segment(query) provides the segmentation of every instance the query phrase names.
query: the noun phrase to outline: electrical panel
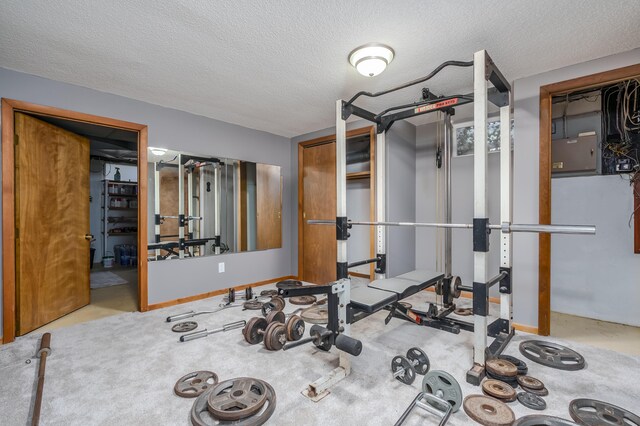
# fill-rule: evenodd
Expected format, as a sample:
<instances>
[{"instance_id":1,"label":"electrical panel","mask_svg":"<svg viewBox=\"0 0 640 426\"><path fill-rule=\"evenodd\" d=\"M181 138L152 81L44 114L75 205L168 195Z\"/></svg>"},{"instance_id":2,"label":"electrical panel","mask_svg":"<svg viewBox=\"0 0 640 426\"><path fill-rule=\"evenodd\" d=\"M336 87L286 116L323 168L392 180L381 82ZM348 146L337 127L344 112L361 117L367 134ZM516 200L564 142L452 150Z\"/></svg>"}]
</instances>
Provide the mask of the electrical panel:
<instances>
[{"instance_id":1,"label":"electrical panel","mask_svg":"<svg viewBox=\"0 0 640 426\"><path fill-rule=\"evenodd\" d=\"M582 133L577 138L571 138L557 139L552 141L552 173L556 175L563 174L579 175L590 174L597 174L599 170L600 158L598 146L597 136L595 132Z\"/></svg>"}]
</instances>

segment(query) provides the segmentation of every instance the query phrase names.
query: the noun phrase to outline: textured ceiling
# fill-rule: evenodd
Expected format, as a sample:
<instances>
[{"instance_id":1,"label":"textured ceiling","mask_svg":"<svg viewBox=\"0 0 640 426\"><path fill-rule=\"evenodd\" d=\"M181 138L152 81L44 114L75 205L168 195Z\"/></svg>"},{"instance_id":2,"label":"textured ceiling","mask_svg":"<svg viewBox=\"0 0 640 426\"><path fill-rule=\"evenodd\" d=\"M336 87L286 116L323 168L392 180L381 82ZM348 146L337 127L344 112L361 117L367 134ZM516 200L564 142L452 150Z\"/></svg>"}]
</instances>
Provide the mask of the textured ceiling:
<instances>
[{"instance_id":1,"label":"textured ceiling","mask_svg":"<svg viewBox=\"0 0 640 426\"><path fill-rule=\"evenodd\" d=\"M447 0L361 1L295 0L269 1L153 0L65 1L3 0L0 4L0 66L182 110L289 137L333 125L335 99L347 97L360 90L376 91L426 74L442 62L452 59L470 60L474 51L486 48L509 80L640 47L640 6L638 0L502 0ZM348 63L347 55L354 47L374 40L393 46L397 57L383 74L374 78L361 77ZM471 70L448 71L428 84L437 94L471 90ZM420 95L417 90L408 90L364 106L374 109L413 100Z\"/></svg>"}]
</instances>

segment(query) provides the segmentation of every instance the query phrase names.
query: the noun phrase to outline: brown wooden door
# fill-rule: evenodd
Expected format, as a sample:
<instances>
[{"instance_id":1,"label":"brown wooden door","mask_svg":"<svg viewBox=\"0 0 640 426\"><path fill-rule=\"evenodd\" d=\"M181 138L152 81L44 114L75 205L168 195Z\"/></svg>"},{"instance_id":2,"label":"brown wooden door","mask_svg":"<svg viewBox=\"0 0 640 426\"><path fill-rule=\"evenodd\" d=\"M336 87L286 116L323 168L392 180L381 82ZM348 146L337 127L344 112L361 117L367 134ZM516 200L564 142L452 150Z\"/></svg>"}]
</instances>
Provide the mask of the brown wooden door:
<instances>
[{"instance_id":1,"label":"brown wooden door","mask_svg":"<svg viewBox=\"0 0 640 426\"><path fill-rule=\"evenodd\" d=\"M335 280L336 276L337 243L335 226L306 224L308 219L322 219L335 220L336 212L336 163L335 142L305 147L303 151L303 162L301 171L303 178L302 186L303 244L303 260L301 278L305 281L318 284L325 284Z\"/></svg>"},{"instance_id":2,"label":"brown wooden door","mask_svg":"<svg viewBox=\"0 0 640 426\"><path fill-rule=\"evenodd\" d=\"M256 245L258 250L274 248L280 248L282 245L282 225L281 212L282 208L281 189L281 175L279 166L256 163L256 188L257 240Z\"/></svg>"},{"instance_id":3,"label":"brown wooden door","mask_svg":"<svg viewBox=\"0 0 640 426\"><path fill-rule=\"evenodd\" d=\"M90 242L85 236L90 233L89 216L89 140L24 114L15 113L16 148L15 152L16 202L16 297L17 335L22 335L90 303L89 280L89 256Z\"/></svg>"}]
</instances>

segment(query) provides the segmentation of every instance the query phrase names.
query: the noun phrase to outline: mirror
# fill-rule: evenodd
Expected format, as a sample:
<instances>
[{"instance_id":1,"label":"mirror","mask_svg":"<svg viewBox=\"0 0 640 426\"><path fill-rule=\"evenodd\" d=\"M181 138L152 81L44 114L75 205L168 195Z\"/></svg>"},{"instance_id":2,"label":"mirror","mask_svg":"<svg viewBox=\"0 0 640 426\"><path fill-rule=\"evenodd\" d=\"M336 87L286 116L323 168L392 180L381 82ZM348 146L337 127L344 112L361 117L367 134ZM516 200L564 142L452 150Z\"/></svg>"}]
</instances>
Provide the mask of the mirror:
<instances>
[{"instance_id":1,"label":"mirror","mask_svg":"<svg viewBox=\"0 0 640 426\"><path fill-rule=\"evenodd\" d=\"M149 189L149 224L149 260L199 257L226 253L280 248L282 244L282 178L280 166L209 156L204 156L149 147Z\"/></svg>"}]
</instances>

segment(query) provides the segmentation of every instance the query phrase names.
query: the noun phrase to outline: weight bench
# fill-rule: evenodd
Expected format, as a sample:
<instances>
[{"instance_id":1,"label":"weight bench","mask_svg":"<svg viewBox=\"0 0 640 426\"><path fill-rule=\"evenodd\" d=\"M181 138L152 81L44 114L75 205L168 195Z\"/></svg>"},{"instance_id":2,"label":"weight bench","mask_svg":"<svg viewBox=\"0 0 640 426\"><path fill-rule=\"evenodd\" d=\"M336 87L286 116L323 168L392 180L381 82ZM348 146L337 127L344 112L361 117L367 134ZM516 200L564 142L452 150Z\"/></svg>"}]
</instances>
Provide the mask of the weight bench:
<instances>
[{"instance_id":1,"label":"weight bench","mask_svg":"<svg viewBox=\"0 0 640 426\"><path fill-rule=\"evenodd\" d=\"M427 288L433 286L444 278L444 274L427 270L415 270L396 277L376 280L365 286L356 286L352 287L350 293L351 298L350 306L352 310L363 312L368 315L376 312L394 303L398 302Z\"/></svg>"}]
</instances>

